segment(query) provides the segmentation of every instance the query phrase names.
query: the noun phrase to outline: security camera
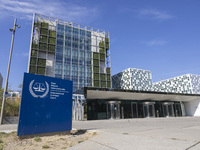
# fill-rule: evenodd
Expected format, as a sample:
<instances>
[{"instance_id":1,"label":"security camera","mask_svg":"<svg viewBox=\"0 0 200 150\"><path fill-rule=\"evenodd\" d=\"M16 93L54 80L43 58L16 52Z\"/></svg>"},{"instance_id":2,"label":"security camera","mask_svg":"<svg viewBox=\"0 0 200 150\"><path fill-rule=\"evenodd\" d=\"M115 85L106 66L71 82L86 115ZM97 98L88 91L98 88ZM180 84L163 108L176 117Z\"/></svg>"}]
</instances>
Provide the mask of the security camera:
<instances>
[{"instance_id":1,"label":"security camera","mask_svg":"<svg viewBox=\"0 0 200 150\"><path fill-rule=\"evenodd\" d=\"M19 28L21 27L19 25L15 25Z\"/></svg>"},{"instance_id":2,"label":"security camera","mask_svg":"<svg viewBox=\"0 0 200 150\"><path fill-rule=\"evenodd\" d=\"M12 32L14 30L12 29L8 29Z\"/></svg>"}]
</instances>

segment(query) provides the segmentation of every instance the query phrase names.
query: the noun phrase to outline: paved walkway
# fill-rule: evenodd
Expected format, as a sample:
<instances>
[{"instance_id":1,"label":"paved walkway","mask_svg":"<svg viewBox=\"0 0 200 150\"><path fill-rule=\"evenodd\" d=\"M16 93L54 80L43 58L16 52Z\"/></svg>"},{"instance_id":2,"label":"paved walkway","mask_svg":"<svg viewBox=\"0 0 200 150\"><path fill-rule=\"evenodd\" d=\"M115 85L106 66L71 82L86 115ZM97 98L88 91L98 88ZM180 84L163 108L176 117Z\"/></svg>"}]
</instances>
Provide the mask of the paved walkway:
<instances>
[{"instance_id":1,"label":"paved walkway","mask_svg":"<svg viewBox=\"0 0 200 150\"><path fill-rule=\"evenodd\" d=\"M97 130L103 132L98 135L93 137L86 141L74 146L68 149L73 150L119 150L154 150L200 150L200 117L182 117L180 118L149 118L135 119L113 120L108 120L86 121L73 121L73 128L87 130ZM0 131L3 132L16 131L18 125L14 124L15 125L0 125Z\"/></svg>"},{"instance_id":2,"label":"paved walkway","mask_svg":"<svg viewBox=\"0 0 200 150\"><path fill-rule=\"evenodd\" d=\"M84 121L73 121L73 127L77 129L99 130L103 132L99 135L94 137L84 142L74 146L69 149L72 150L117 150L151 150L186 150L184 149L191 150L200 150L200 117L183 117L181 118L153 118L131 119L118 120Z\"/></svg>"}]
</instances>

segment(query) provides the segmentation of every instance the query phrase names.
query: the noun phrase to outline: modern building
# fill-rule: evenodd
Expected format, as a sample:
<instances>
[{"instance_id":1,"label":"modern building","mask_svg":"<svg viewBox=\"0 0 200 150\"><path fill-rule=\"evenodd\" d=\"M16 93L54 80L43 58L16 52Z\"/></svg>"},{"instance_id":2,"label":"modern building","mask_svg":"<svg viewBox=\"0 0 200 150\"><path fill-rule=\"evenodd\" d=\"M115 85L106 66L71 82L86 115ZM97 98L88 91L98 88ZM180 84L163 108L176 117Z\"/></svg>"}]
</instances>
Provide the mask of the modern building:
<instances>
[{"instance_id":1,"label":"modern building","mask_svg":"<svg viewBox=\"0 0 200 150\"><path fill-rule=\"evenodd\" d=\"M167 117L193 116L200 116L200 94L193 94L173 93L161 92L149 91L127 90L120 89L85 87L84 90L84 94L86 99L87 105L87 120L108 119L119 119L134 118Z\"/></svg>"},{"instance_id":2,"label":"modern building","mask_svg":"<svg viewBox=\"0 0 200 150\"><path fill-rule=\"evenodd\" d=\"M188 74L180 76L165 80L154 83L153 84L153 90L159 92L167 92L176 93L193 94L200 94L200 75Z\"/></svg>"},{"instance_id":3,"label":"modern building","mask_svg":"<svg viewBox=\"0 0 200 150\"><path fill-rule=\"evenodd\" d=\"M153 117L168 117L191 116L200 116L200 76L188 74L154 83L152 83L152 76L150 71L132 68L129 68L113 76L112 77L112 82L113 88L100 88L84 87L84 93L87 104L87 120L106 119L134 118Z\"/></svg>"},{"instance_id":4,"label":"modern building","mask_svg":"<svg viewBox=\"0 0 200 150\"><path fill-rule=\"evenodd\" d=\"M2 89L3 79L3 78L0 72L0 89Z\"/></svg>"},{"instance_id":5,"label":"modern building","mask_svg":"<svg viewBox=\"0 0 200 150\"><path fill-rule=\"evenodd\" d=\"M74 92L83 87L98 87L111 88L111 65L110 54L109 33L105 31L70 22L38 14L34 14L33 19L33 23L31 39L29 59L28 72L30 73L37 74L59 78L65 79L73 81L73 92Z\"/></svg>"},{"instance_id":6,"label":"modern building","mask_svg":"<svg viewBox=\"0 0 200 150\"><path fill-rule=\"evenodd\" d=\"M151 91L152 89L152 76L150 71L139 69L131 68L129 68L119 73L112 76L112 88L117 89L123 89L134 90Z\"/></svg>"}]
</instances>

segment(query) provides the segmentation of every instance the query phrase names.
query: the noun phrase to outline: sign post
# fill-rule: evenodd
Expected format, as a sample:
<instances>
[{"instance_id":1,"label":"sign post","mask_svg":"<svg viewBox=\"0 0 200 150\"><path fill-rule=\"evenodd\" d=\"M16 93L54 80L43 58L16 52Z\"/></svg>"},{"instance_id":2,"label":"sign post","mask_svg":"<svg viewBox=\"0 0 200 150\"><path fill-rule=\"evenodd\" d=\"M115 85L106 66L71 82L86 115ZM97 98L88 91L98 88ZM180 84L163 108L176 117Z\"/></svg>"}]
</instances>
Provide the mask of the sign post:
<instances>
[{"instance_id":1,"label":"sign post","mask_svg":"<svg viewBox=\"0 0 200 150\"><path fill-rule=\"evenodd\" d=\"M24 77L21 102L20 111L17 136L26 135L54 132L66 131L70 131L72 127L72 81L71 81L44 76L26 73L24 73Z\"/></svg>"}]
</instances>

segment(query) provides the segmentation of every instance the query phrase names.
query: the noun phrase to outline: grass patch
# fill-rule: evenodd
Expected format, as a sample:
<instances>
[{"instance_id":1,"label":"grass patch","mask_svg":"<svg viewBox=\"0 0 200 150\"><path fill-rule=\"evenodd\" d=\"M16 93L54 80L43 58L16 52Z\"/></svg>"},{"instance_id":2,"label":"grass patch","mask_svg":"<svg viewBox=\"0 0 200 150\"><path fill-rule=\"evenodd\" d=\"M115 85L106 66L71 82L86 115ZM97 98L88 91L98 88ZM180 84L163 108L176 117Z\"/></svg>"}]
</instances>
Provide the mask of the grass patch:
<instances>
[{"instance_id":1,"label":"grass patch","mask_svg":"<svg viewBox=\"0 0 200 150\"><path fill-rule=\"evenodd\" d=\"M78 141L78 143L82 143L84 141Z\"/></svg>"},{"instance_id":2,"label":"grass patch","mask_svg":"<svg viewBox=\"0 0 200 150\"><path fill-rule=\"evenodd\" d=\"M37 137L34 137L34 141L39 142L43 141L42 140L39 136L35 136Z\"/></svg>"},{"instance_id":3,"label":"grass patch","mask_svg":"<svg viewBox=\"0 0 200 150\"><path fill-rule=\"evenodd\" d=\"M124 135L128 135L128 133L123 133Z\"/></svg>"},{"instance_id":4,"label":"grass patch","mask_svg":"<svg viewBox=\"0 0 200 150\"><path fill-rule=\"evenodd\" d=\"M51 147L47 145L43 145L42 147L43 149L47 149Z\"/></svg>"}]
</instances>

